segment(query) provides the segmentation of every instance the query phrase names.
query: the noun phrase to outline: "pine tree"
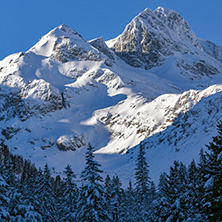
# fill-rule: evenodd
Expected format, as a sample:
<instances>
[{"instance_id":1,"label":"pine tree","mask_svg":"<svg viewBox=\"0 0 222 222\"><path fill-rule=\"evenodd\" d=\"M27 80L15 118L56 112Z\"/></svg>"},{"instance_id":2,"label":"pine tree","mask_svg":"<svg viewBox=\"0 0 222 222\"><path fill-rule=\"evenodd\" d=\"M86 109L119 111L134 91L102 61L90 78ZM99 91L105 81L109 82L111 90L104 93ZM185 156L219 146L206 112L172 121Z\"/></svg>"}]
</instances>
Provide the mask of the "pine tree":
<instances>
[{"instance_id":1,"label":"pine tree","mask_svg":"<svg viewBox=\"0 0 222 222\"><path fill-rule=\"evenodd\" d=\"M204 186L205 191L204 200L204 209L207 213L210 221L222 221L222 122L221 122L217 125L218 131L218 135L215 137L213 137L213 141L208 145L207 146L209 152L206 153L206 161L205 174L206 182Z\"/></svg>"},{"instance_id":2,"label":"pine tree","mask_svg":"<svg viewBox=\"0 0 222 222\"><path fill-rule=\"evenodd\" d=\"M135 182L136 200L136 207L137 205L136 214L136 220L139 221L144 221L148 220L148 211L149 205L152 201L150 198L149 194L150 184L151 183L149 175L148 165L146 161L145 154L144 146L140 145L139 155L138 155L136 163L135 174L136 184Z\"/></svg>"},{"instance_id":3,"label":"pine tree","mask_svg":"<svg viewBox=\"0 0 222 222\"><path fill-rule=\"evenodd\" d=\"M202 188L200 187L202 186L201 183L202 177L201 179L199 169L196 165L195 161L193 159L192 161L188 167L188 178L186 199L187 211L190 220L197 221L204 221L204 219L202 215L200 214L201 202L201 193L200 193Z\"/></svg>"},{"instance_id":4,"label":"pine tree","mask_svg":"<svg viewBox=\"0 0 222 222\"><path fill-rule=\"evenodd\" d=\"M113 186L112 181L109 175L107 175L105 179L104 188L104 195L106 203L106 207L107 211L111 218L112 214L112 210L113 210L112 206L111 202L112 204L112 200Z\"/></svg>"},{"instance_id":5,"label":"pine tree","mask_svg":"<svg viewBox=\"0 0 222 222\"><path fill-rule=\"evenodd\" d=\"M36 184L35 191L35 201L34 206L42 216L44 222L45 221L59 221L58 218L58 214L57 205L55 199L55 198L52 187L52 183L53 183L48 165L46 164L44 168L44 169L43 173L40 168L39 173L39 174L37 178L36 179L35 186Z\"/></svg>"},{"instance_id":6,"label":"pine tree","mask_svg":"<svg viewBox=\"0 0 222 222\"><path fill-rule=\"evenodd\" d=\"M8 192L10 188L8 184L6 182L2 174L0 172L0 221L9 221L10 214L9 209L9 204L10 200L8 196ZM0 160L0 162L0 168L2 165Z\"/></svg>"},{"instance_id":7,"label":"pine tree","mask_svg":"<svg viewBox=\"0 0 222 222\"><path fill-rule=\"evenodd\" d=\"M77 209L76 211L77 206L78 190L77 186L73 181L76 177L72 170L70 165L67 165L64 172L66 176L63 183L63 190L62 195L60 199L61 204L60 208L63 211L60 210L60 214L61 212L63 216L61 220L61 221L65 221L68 222L68 221L72 222L77 221L76 219Z\"/></svg>"},{"instance_id":8,"label":"pine tree","mask_svg":"<svg viewBox=\"0 0 222 222\"><path fill-rule=\"evenodd\" d=\"M162 173L161 174L159 179L158 190L158 194L156 200L153 204L153 208L154 216L156 219L156 221L166 221L169 216L170 207L171 207L170 203L170 199L168 195L169 189L169 176L164 172Z\"/></svg>"},{"instance_id":9,"label":"pine tree","mask_svg":"<svg viewBox=\"0 0 222 222\"><path fill-rule=\"evenodd\" d=\"M113 220L114 221L122 221L122 220L124 216L124 202L125 196L124 191L121 186L122 186L122 184L118 175L114 175L112 179L111 191L111 195L110 210Z\"/></svg>"},{"instance_id":10,"label":"pine tree","mask_svg":"<svg viewBox=\"0 0 222 222\"><path fill-rule=\"evenodd\" d=\"M132 186L132 182L130 181L129 180L129 185L125 193L126 195L124 196L126 196L124 204L125 204L125 221L132 222L136 221L135 220L135 193Z\"/></svg>"},{"instance_id":11,"label":"pine tree","mask_svg":"<svg viewBox=\"0 0 222 222\"><path fill-rule=\"evenodd\" d=\"M167 202L170 204L169 215L166 221L182 221L187 219L187 211L185 197L186 199L187 185L187 171L185 165L182 164L177 161L174 161L174 165L170 167L169 184L169 189L167 195Z\"/></svg>"},{"instance_id":12,"label":"pine tree","mask_svg":"<svg viewBox=\"0 0 222 222\"><path fill-rule=\"evenodd\" d=\"M109 219L107 211L107 210L103 208L106 206L104 195L104 189L101 184L103 180L101 176L100 175L103 171L99 169L101 165L93 159L95 158L93 154L93 148L89 143L87 150L85 158L86 158L86 165L84 170L82 171L81 176L83 184L80 191L80 196L78 202L78 213L77 218L79 222L83 221L94 222L100 222L105 221Z\"/></svg>"},{"instance_id":13,"label":"pine tree","mask_svg":"<svg viewBox=\"0 0 222 222\"><path fill-rule=\"evenodd\" d=\"M16 206L11 213L10 220L10 222L19 222L17 221L26 222L42 222L42 216L35 210L33 206L30 205L20 204Z\"/></svg>"}]
</instances>

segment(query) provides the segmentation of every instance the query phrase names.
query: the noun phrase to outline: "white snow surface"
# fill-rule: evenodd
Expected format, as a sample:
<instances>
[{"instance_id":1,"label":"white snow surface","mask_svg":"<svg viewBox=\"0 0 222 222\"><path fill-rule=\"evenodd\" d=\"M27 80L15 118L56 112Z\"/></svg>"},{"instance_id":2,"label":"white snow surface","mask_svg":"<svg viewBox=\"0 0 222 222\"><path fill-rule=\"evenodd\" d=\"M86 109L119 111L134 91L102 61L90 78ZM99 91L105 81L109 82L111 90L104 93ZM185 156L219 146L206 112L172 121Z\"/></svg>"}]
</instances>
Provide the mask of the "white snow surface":
<instances>
[{"instance_id":1,"label":"white snow surface","mask_svg":"<svg viewBox=\"0 0 222 222\"><path fill-rule=\"evenodd\" d=\"M222 63L215 54L202 44L189 27L186 21L174 11L159 7L153 12L148 8L138 15L125 29L137 27L131 25L139 20L146 29L153 23L152 29L159 32L160 39L164 36L170 39L166 47L170 47L171 42L184 41L187 52L181 51L173 51L169 55L165 55L162 64L147 70L142 67L136 68L127 64L108 48L102 38L97 39L87 42L75 31L64 25L57 27L44 36L27 52L13 54L0 61L0 133L0 137L13 153L22 155L32 160L38 167L43 167L47 162L52 168L54 173L62 173L67 164L71 164L77 175L84 169L86 144L91 143L96 149L96 158L102 165L105 172L112 175L116 173L122 178L124 184L133 178L135 163L138 151L138 143L143 144L147 149L147 158L152 179L157 183L160 172L167 171L175 159L189 163L193 158L197 160L200 148L205 146L216 133L217 122L221 119L222 81ZM84 141L73 150L64 151L59 149L55 142L61 142L68 146L77 137ZM121 35L106 43L110 48L121 39ZM162 26L167 27L167 32L160 31ZM177 20L171 20L176 14Z\"/></svg>"}]
</instances>

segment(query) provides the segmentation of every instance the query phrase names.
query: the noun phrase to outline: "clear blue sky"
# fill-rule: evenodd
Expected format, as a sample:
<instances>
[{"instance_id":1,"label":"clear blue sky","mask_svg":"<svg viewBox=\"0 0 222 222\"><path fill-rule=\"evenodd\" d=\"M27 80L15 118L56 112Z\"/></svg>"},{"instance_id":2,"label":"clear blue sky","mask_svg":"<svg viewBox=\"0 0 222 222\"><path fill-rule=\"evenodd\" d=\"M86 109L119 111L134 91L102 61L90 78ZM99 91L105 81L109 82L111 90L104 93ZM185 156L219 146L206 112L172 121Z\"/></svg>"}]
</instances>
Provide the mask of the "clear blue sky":
<instances>
[{"instance_id":1,"label":"clear blue sky","mask_svg":"<svg viewBox=\"0 0 222 222\"><path fill-rule=\"evenodd\" d=\"M14 52L25 51L33 45L45 34L53 28L61 24L65 24L74 29L87 40L102 36L107 40L115 37L122 32L124 28L131 20L136 15L147 7L153 10L159 6L163 6L174 10L181 14L189 24L198 37L210 40L222 46L222 0L114 0L110 1L104 0L0 0L0 59Z\"/></svg>"}]
</instances>

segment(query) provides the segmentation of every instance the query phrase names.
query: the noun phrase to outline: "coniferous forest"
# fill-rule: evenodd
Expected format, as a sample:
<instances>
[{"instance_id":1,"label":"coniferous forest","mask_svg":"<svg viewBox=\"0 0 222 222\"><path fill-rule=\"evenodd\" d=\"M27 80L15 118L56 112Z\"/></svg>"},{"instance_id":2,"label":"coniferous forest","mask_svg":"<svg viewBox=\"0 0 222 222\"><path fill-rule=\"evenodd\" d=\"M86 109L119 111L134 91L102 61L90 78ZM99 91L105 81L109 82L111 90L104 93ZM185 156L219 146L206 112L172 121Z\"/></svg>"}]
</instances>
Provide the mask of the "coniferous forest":
<instances>
[{"instance_id":1,"label":"coniferous forest","mask_svg":"<svg viewBox=\"0 0 222 222\"><path fill-rule=\"evenodd\" d=\"M69 164L64 170L64 178L57 176L52 178L49 166L45 165L44 169L37 170L35 166L28 160L24 159L20 156L10 154L8 147L2 143L0 147L0 221L33 222L49 222L53 221L66 222L95 222L104 221L127 222L144 222L148 221L159 222L184 222L222 221L222 123L218 123L218 135L212 138L212 142L207 147L209 151L205 152L201 149L198 164L193 160L188 166L176 160L171 167L168 174L163 172L160 176L158 185L153 184L149 176L149 167L145 157L145 149L142 145L137 158L135 170L135 185L130 182L128 186L125 190L121 184L121 179L116 175L111 178L108 174L105 179L102 176L101 165L94 159L93 148L89 143L85 157L86 163L81 175L81 186L77 186L75 175Z\"/></svg>"}]
</instances>

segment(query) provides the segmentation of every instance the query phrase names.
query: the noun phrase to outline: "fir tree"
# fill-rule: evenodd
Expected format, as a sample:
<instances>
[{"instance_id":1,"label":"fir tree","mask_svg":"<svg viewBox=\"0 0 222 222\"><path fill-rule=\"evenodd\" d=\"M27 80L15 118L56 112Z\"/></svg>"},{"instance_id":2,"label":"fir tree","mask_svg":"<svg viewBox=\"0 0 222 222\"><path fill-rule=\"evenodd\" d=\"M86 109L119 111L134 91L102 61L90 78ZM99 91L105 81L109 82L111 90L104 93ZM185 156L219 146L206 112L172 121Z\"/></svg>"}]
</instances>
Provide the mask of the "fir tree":
<instances>
[{"instance_id":1,"label":"fir tree","mask_svg":"<svg viewBox=\"0 0 222 222\"><path fill-rule=\"evenodd\" d=\"M19 222L17 221L26 222L42 222L42 216L35 210L33 206L29 205L18 204L13 210L10 217L10 222Z\"/></svg>"},{"instance_id":2,"label":"fir tree","mask_svg":"<svg viewBox=\"0 0 222 222\"><path fill-rule=\"evenodd\" d=\"M170 199L168 195L169 189L169 176L164 172L162 173L161 174L159 179L158 190L158 195L155 202L153 203L153 207L154 217L155 217L157 221L166 221L169 216L170 204Z\"/></svg>"},{"instance_id":3,"label":"fir tree","mask_svg":"<svg viewBox=\"0 0 222 222\"><path fill-rule=\"evenodd\" d=\"M107 175L105 179L104 188L104 195L106 203L106 207L107 211L111 218L113 208L112 207L112 200L113 186L112 181L109 175Z\"/></svg>"},{"instance_id":4,"label":"fir tree","mask_svg":"<svg viewBox=\"0 0 222 222\"><path fill-rule=\"evenodd\" d=\"M64 172L66 176L64 180L63 186L64 186L61 199L60 198L61 204L60 208L62 209L62 215L64 215L61 220L61 221L65 221L68 222L68 221L72 222L76 221L76 216L77 212L76 208L78 195L78 190L77 186L73 181L76 177L72 170L70 165L67 165Z\"/></svg>"},{"instance_id":5,"label":"fir tree","mask_svg":"<svg viewBox=\"0 0 222 222\"><path fill-rule=\"evenodd\" d=\"M204 219L202 215L200 214L201 202L201 183L202 177L201 179L199 169L196 165L195 161L193 159L192 161L188 167L188 178L187 191L186 198L187 212L188 215L190 220L197 221L204 221Z\"/></svg>"},{"instance_id":6,"label":"fir tree","mask_svg":"<svg viewBox=\"0 0 222 222\"><path fill-rule=\"evenodd\" d=\"M177 161L174 161L174 165L170 167L169 184L169 189L167 195L167 201L170 205L169 214L169 216L166 221L182 221L187 219L187 210L185 201L187 189L187 171L185 165L182 164Z\"/></svg>"},{"instance_id":7,"label":"fir tree","mask_svg":"<svg viewBox=\"0 0 222 222\"><path fill-rule=\"evenodd\" d=\"M111 196L111 200L110 204L111 212L110 210L113 220L114 221L122 221L125 212L124 211L124 199L125 197L124 190L121 188L122 184L118 175L114 175L116 176L113 176L112 181Z\"/></svg>"},{"instance_id":8,"label":"fir tree","mask_svg":"<svg viewBox=\"0 0 222 222\"><path fill-rule=\"evenodd\" d=\"M101 166L98 162L94 161L93 149L91 145L89 143L87 150L85 158L86 158L86 165L84 170L82 171L81 176L83 184L80 191L80 196L78 202L78 212L79 210L77 217L78 221L99 222L109 220L107 210L103 208L106 206L104 195L104 189L101 184L103 180L101 176L100 175L103 171L98 168Z\"/></svg>"},{"instance_id":9,"label":"fir tree","mask_svg":"<svg viewBox=\"0 0 222 222\"><path fill-rule=\"evenodd\" d=\"M132 182L130 181L129 180L129 185L125 193L126 194L125 197L126 197L125 200L125 221L132 222L136 221L135 220L135 193L132 186Z\"/></svg>"},{"instance_id":10,"label":"fir tree","mask_svg":"<svg viewBox=\"0 0 222 222\"><path fill-rule=\"evenodd\" d=\"M212 221L222 221L222 122L220 122L217 127L218 129L218 135L215 137L213 137L213 141L207 146L209 152L206 153L206 161L205 174L206 182L204 188L205 189L204 202L205 202L204 209L207 213L209 216L209 220Z\"/></svg>"},{"instance_id":11,"label":"fir tree","mask_svg":"<svg viewBox=\"0 0 222 222\"><path fill-rule=\"evenodd\" d=\"M39 173L35 183L36 184L35 191L35 210L36 208L41 215L42 215L43 221L59 221L58 218L58 212L56 203L55 198L52 187L52 180L50 171L48 165L46 164L44 168L44 169L43 173L40 168Z\"/></svg>"},{"instance_id":12,"label":"fir tree","mask_svg":"<svg viewBox=\"0 0 222 222\"><path fill-rule=\"evenodd\" d=\"M136 220L139 221L146 221L148 217L148 211L149 205L151 202L151 200L149 196L150 183L151 183L149 175L148 165L146 161L145 154L144 146L140 145L139 155L138 155L136 163L135 174L136 184L135 182L136 200L137 201L136 204L137 207L136 212Z\"/></svg>"},{"instance_id":13,"label":"fir tree","mask_svg":"<svg viewBox=\"0 0 222 222\"><path fill-rule=\"evenodd\" d=\"M10 188L8 184L6 182L2 174L0 172L0 221L9 221L10 214L9 211L9 204L10 200L8 196L8 192ZM0 162L0 168L2 165L0 160Z\"/></svg>"}]
</instances>

